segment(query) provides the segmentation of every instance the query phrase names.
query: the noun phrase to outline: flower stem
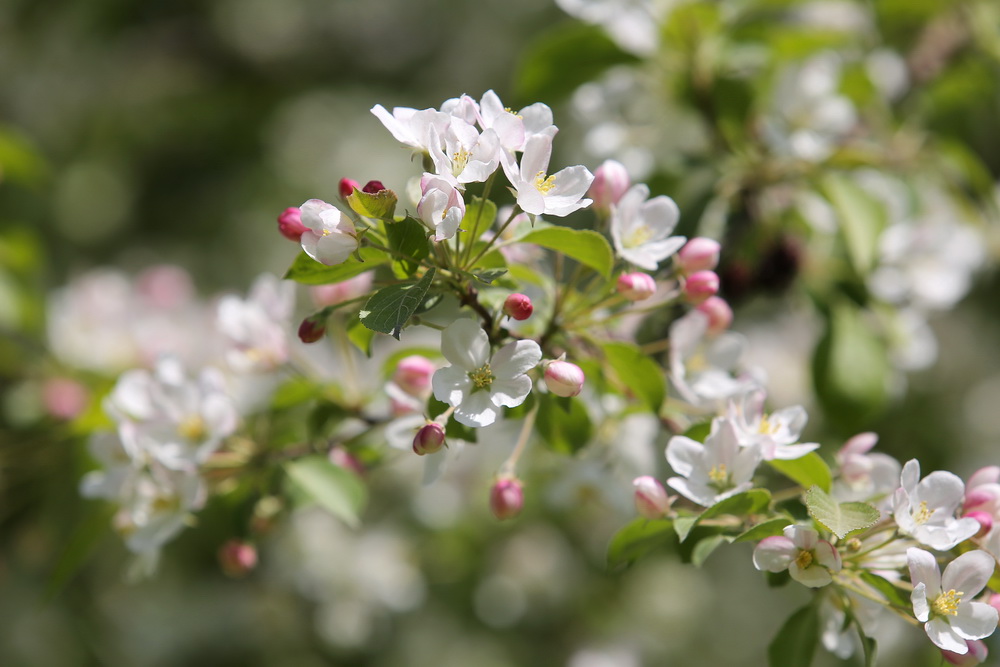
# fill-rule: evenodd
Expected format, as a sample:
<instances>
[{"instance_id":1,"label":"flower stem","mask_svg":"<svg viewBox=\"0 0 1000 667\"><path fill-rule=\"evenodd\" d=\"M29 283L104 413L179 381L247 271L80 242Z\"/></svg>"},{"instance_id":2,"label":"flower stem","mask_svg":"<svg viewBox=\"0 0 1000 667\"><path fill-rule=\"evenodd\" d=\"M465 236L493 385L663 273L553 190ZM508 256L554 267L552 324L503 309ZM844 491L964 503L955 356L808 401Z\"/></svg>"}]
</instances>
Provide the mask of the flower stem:
<instances>
[{"instance_id":1,"label":"flower stem","mask_svg":"<svg viewBox=\"0 0 1000 667\"><path fill-rule=\"evenodd\" d=\"M500 476L513 476L517 463L525 448L532 432L539 405L536 405L527 415L524 420L519 438L511 454L501 466L499 472Z\"/></svg>"}]
</instances>

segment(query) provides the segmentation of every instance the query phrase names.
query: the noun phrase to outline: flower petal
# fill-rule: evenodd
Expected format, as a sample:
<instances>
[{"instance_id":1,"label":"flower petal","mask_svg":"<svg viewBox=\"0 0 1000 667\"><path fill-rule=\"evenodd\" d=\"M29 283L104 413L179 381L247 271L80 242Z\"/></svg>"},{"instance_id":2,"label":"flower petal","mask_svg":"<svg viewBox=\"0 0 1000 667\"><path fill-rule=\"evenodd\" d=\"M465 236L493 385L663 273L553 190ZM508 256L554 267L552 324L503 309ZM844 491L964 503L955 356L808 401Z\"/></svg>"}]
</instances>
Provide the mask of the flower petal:
<instances>
[{"instance_id":1,"label":"flower petal","mask_svg":"<svg viewBox=\"0 0 1000 667\"><path fill-rule=\"evenodd\" d=\"M951 622L952 629L960 636L966 639L981 639L989 636L997 629L998 617L998 611L990 605L982 602L972 602L959 605L956 616L952 617Z\"/></svg>"},{"instance_id":2,"label":"flower petal","mask_svg":"<svg viewBox=\"0 0 1000 667\"><path fill-rule=\"evenodd\" d=\"M925 623L924 629L926 633L933 643L941 649L953 652L962 655L968 653L968 647L966 642L952 627L949 623L941 618L935 618Z\"/></svg>"},{"instance_id":3,"label":"flower petal","mask_svg":"<svg viewBox=\"0 0 1000 667\"><path fill-rule=\"evenodd\" d=\"M753 554L753 562L756 569L772 572L780 572L788 568L790 564L798 554L799 550L787 536L772 536L764 539L755 547Z\"/></svg>"},{"instance_id":4,"label":"flower petal","mask_svg":"<svg viewBox=\"0 0 1000 667\"><path fill-rule=\"evenodd\" d=\"M521 376L538 364L542 356L542 350L534 340L519 340L505 345L496 352L491 361L491 369L495 379L508 380Z\"/></svg>"},{"instance_id":5,"label":"flower petal","mask_svg":"<svg viewBox=\"0 0 1000 667\"><path fill-rule=\"evenodd\" d=\"M442 353L449 362L467 371L473 371L478 369L488 362L490 349L488 337L476 321L469 319L459 319L448 326L442 334L441 348Z\"/></svg>"},{"instance_id":6,"label":"flower petal","mask_svg":"<svg viewBox=\"0 0 1000 667\"><path fill-rule=\"evenodd\" d=\"M457 366L449 366L437 370L432 377L432 387L435 398L452 406L457 406L462 403L466 396L472 393L473 386L472 381L465 370Z\"/></svg>"},{"instance_id":7,"label":"flower petal","mask_svg":"<svg viewBox=\"0 0 1000 667\"><path fill-rule=\"evenodd\" d=\"M666 457L672 469L678 474L688 478L696 467L704 467L705 445L684 436L673 436L668 443L666 450Z\"/></svg>"},{"instance_id":8,"label":"flower petal","mask_svg":"<svg viewBox=\"0 0 1000 667\"><path fill-rule=\"evenodd\" d=\"M993 573L995 564L994 558L984 551L978 550L965 553L959 556L947 565L942 576L941 585L943 590L951 590L962 591L966 599L970 599L978 595L985 587Z\"/></svg>"},{"instance_id":9,"label":"flower petal","mask_svg":"<svg viewBox=\"0 0 1000 667\"><path fill-rule=\"evenodd\" d=\"M799 567L797 563L793 561L789 566L789 573L792 578L798 582L810 588L817 588L828 585L832 582L832 577L829 571L822 567L812 564L804 569Z\"/></svg>"},{"instance_id":10,"label":"flower petal","mask_svg":"<svg viewBox=\"0 0 1000 667\"><path fill-rule=\"evenodd\" d=\"M930 553L922 549L911 547L906 552L911 581L915 587L920 583L926 584L926 596L935 597L941 593L941 582L940 571L935 557Z\"/></svg>"},{"instance_id":11,"label":"flower petal","mask_svg":"<svg viewBox=\"0 0 1000 667\"><path fill-rule=\"evenodd\" d=\"M493 424L497 416L497 410L490 398L490 394L485 391L477 391L467 396L456 409L453 415L462 424L472 427L484 427Z\"/></svg>"},{"instance_id":12,"label":"flower petal","mask_svg":"<svg viewBox=\"0 0 1000 667\"><path fill-rule=\"evenodd\" d=\"M522 404L531 390L532 386L532 381L527 375L521 375L511 379L505 379L495 378L490 388L491 401L497 406L516 407Z\"/></svg>"}]
</instances>

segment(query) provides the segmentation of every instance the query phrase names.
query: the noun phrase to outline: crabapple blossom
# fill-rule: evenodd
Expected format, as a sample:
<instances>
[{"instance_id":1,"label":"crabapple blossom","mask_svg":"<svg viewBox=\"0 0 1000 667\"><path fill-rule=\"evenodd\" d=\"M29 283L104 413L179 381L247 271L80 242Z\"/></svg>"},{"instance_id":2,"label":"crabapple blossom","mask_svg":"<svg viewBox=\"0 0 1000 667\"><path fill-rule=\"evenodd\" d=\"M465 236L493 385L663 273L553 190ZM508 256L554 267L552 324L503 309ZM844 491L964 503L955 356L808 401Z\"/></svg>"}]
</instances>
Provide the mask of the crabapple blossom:
<instances>
[{"instance_id":1,"label":"crabapple blossom","mask_svg":"<svg viewBox=\"0 0 1000 667\"><path fill-rule=\"evenodd\" d=\"M719 276L712 271L708 270L701 270L691 274L684 281L683 291L688 301L693 304L699 304L717 293L719 289Z\"/></svg>"},{"instance_id":2,"label":"crabapple blossom","mask_svg":"<svg viewBox=\"0 0 1000 667\"><path fill-rule=\"evenodd\" d=\"M445 444L445 432L444 427L435 422L429 422L420 428L414 437L412 447L414 452L419 455L431 454L440 450Z\"/></svg>"},{"instance_id":3,"label":"crabapple blossom","mask_svg":"<svg viewBox=\"0 0 1000 667\"><path fill-rule=\"evenodd\" d=\"M900 479L900 485L893 497L893 516L902 534L909 535L922 544L941 551L949 550L978 533L982 526L973 518L955 518L955 514L962 502L964 486L960 478L948 471L935 471L920 480L919 462L912 458L903 467Z\"/></svg>"},{"instance_id":4,"label":"crabapple blossom","mask_svg":"<svg viewBox=\"0 0 1000 667\"><path fill-rule=\"evenodd\" d=\"M753 561L756 569L777 572L788 570L791 577L807 587L816 588L828 585L832 582L832 575L840 571L842 566L840 554L828 541L819 539L817 532L811 528L799 525L790 525L783 528L784 535L768 537L761 541L754 550Z\"/></svg>"},{"instance_id":5,"label":"crabapple blossom","mask_svg":"<svg viewBox=\"0 0 1000 667\"><path fill-rule=\"evenodd\" d=\"M704 237L696 237L688 241L677 253L677 264L682 273L689 274L706 270L710 271L715 269L718 264L721 247L717 241Z\"/></svg>"},{"instance_id":6,"label":"crabapple blossom","mask_svg":"<svg viewBox=\"0 0 1000 667\"><path fill-rule=\"evenodd\" d=\"M552 137L545 134L538 134L527 140L519 165L503 161L503 168L516 194L517 204L527 213L534 215L548 215L563 217L591 204L591 200L584 197L593 179L591 172L581 165L567 167L552 175L547 175L552 149Z\"/></svg>"},{"instance_id":7,"label":"crabapple blossom","mask_svg":"<svg viewBox=\"0 0 1000 667\"><path fill-rule=\"evenodd\" d=\"M726 301L720 297L716 296L710 296L705 300L696 306L696 310L705 314L708 318L707 334L711 335L716 335L728 329L732 322L733 318L733 311Z\"/></svg>"},{"instance_id":8,"label":"crabapple blossom","mask_svg":"<svg viewBox=\"0 0 1000 667\"><path fill-rule=\"evenodd\" d=\"M668 485L689 499L707 508L726 498L751 488L753 474L762 457L757 443L741 448L735 427L730 420L718 418L713 420L711 432L703 444L685 436L673 436L668 443L665 454L669 463L678 476L667 479Z\"/></svg>"},{"instance_id":9,"label":"crabapple blossom","mask_svg":"<svg viewBox=\"0 0 1000 667\"><path fill-rule=\"evenodd\" d=\"M460 318L448 326L442 333L442 353L451 365L436 371L432 379L433 394L436 398L454 407L454 417L462 424L473 427L487 426L495 422L501 407L516 407L523 403L532 387L531 379L525 373L538 364L542 356L541 348L533 340L518 340L506 344L491 357L489 340L485 331L475 321Z\"/></svg>"},{"instance_id":10,"label":"crabapple blossom","mask_svg":"<svg viewBox=\"0 0 1000 667\"><path fill-rule=\"evenodd\" d=\"M351 219L343 214L332 205L319 199L310 199L300 207L302 224L308 229L301 235L301 244L304 251L315 260L326 265L335 265L343 263L359 246L358 234Z\"/></svg>"},{"instance_id":11,"label":"crabapple blossom","mask_svg":"<svg viewBox=\"0 0 1000 667\"><path fill-rule=\"evenodd\" d=\"M490 491L489 505L492 512L497 519L502 520L513 518L520 514L523 507L524 497L522 483L515 477L502 477L495 481Z\"/></svg>"},{"instance_id":12,"label":"crabapple blossom","mask_svg":"<svg viewBox=\"0 0 1000 667\"><path fill-rule=\"evenodd\" d=\"M519 293L515 293L508 296L505 300L503 306L503 313L515 320L522 321L528 319L532 314L534 309L531 299L527 295Z\"/></svg>"},{"instance_id":13,"label":"crabapple blossom","mask_svg":"<svg viewBox=\"0 0 1000 667\"><path fill-rule=\"evenodd\" d=\"M594 208L603 211L609 211L611 206L619 202L631 185L630 176L625 166L616 160L607 159L594 171L594 179L587 194L594 202Z\"/></svg>"},{"instance_id":14,"label":"crabapple blossom","mask_svg":"<svg viewBox=\"0 0 1000 667\"><path fill-rule=\"evenodd\" d=\"M732 422L736 430L741 446L759 445L763 460L784 459L797 459L814 450L819 448L819 443L796 444L808 418L804 408L800 406L782 409L768 415L764 410L765 393L758 388L747 393L739 399L730 401L727 416Z\"/></svg>"},{"instance_id":15,"label":"crabapple blossom","mask_svg":"<svg viewBox=\"0 0 1000 667\"><path fill-rule=\"evenodd\" d=\"M421 221L433 232L435 241L442 241L453 237L457 232L460 224L465 215L466 209L465 203L461 193L450 181L433 174L425 173L420 180L421 191L422 195L417 206L417 213Z\"/></svg>"},{"instance_id":16,"label":"crabapple blossom","mask_svg":"<svg viewBox=\"0 0 1000 667\"><path fill-rule=\"evenodd\" d=\"M379 104L372 107L371 111L398 141L420 153L429 153L432 141L439 141L440 136L451 121L452 116L446 113L432 109L418 110L406 107L395 107L391 114ZM432 140L431 129L436 130L438 136Z\"/></svg>"},{"instance_id":17,"label":"crabapple blossom","mask_svg":"<svg viewBox=\"0 0 1000 667\"><path fill-rule=\"evenodd\" d=\"M833 493L840 501L874 501L882 511L888 510L892 492L898 487L902 465L895 459L883 453L869 453L879 438L875 433L867 432L852 436L834 456L838 465L839 475L833 486Z\"/></svg>"},{"instance_id":18,"label":"crabapple blossom","mask_svg":"<svg viewBox=\"0 0 1000 667\"><path fill-rule=\"evenodd\" d=\"M914 614L917 620L924 624L925 631L933 643L940 648L961 655L970 652L966 640L984 639L996 630L998 622L998 611L988 603L972 601L985 587L994 570L995 560L988 553L978 550L964 553L950 562L942 574L935 556L925 550L910 547L907 551L907 560L913 589L911 595Z\"/></svg>"},{"instance_id":19,"label":"crabapple blossom","mask_svg":"<svg viewBox=\"0 0 1000 667\"><path fill-rule=\"evenodd\" d=\"M555 395L563 397L570 397L577 396L582 390L585 380L584 372L575 364L559 359L544 363L544 375L546 387Z\"/></svg>"},{"instance_id":20,"label":"crabapple blossom","mask_svg":"<svg viewBox=\"0 0 1000 667\"><path fill-rule=\"evenodd\" d=\"M640 515L648 519L661 519L669 513L673 500L668 494L664 486L658 480L651 476L646 475L638 477L633 481L634 490L634 500L636 509Z\"/></svg>"},{"instance_id":21,"label":"crabapple blossom","mask_svg":"<svg viewBox=\"0 0 1000 667\"><path fill-rule=\"evenodd\" d=\"M419 397L425 397L431 387L431 378L437 366L428 359L420 355L410 355L400 360L397 365L392 378L393 382L404 391L412 396Z\"/></svg>"},{"instance_id":22,"label":"crabapple blossom","mask_svg":"<svg viewBox=\"0 0 1000 667\"><path fill-rule=\"evenodd\" d=\"M499 138L494 130L487 129L480 133L476 128L459 119L453 119L443 132L431 127L430 134L432 143L429 147L430 156L435 168L437 176L456 187L463 187L467 183L484 182L496 171L500 163L501 150Z\"/></svg>"},{"instance_id":23,"label":"crabapple blossom","mask_svg":"<svg viewBox=\"0 0 1000 667\"><path fill-rule=\"evenodd\" d=\"M309 291L313 301L319 307L334 305L365 296L371 291L371 287L374 280L374 272L367 271L356 276L340 282L321 285L311 286Z\"/></svg>"},{"instance_id":24,"label":"crabapple blossom","mask_svg":"<svg viewBox=\"0 0 1000 667\"><path fill-rule=\"evenodd\" d=\"M361 189L359 181L345 177L340 179L338 186L338 191L341 198L344 199L353 194L354 190Z\"/></svg>"},{"instance_id":25,"label":"crabapple blossom","mask_svg":"<svg viewBox=\"0 0 1000 667\"><path fill-rule=\"evenodd\" d=\"M269 274L263 274L256 279L247 298L242 299L234 295L228 295L219 300L217 309L216 322L223 339L225 359L228 365L237 372L251 372L270 371L287 361L290 353L288 349L290 322L294 302L294 285Z\"/></svg>"},{"instance_id":26,"label":"crabapple blossom","mask_svg":"<svg viewBox=\"0 0 1000 667\"><path fill-rule=\"evenodd\" d=\"M297 207L289 207L277 217L278 227L281 234L290 240L296 242L300 242L302 234L307 231L307 227L301 223L301 210Z\"/></svg>"},{"instance_id":27,"label":"crabapple blossom","mask_svg":"<svg viewBox=\"0 0 1000 667\"><path fill-rule=\"evenodd\" d=\"M479 105L479 123L483 129L493 129L497 132L501 145L506 152L522 151L528 139L536 135L542 134L552 137L558 131L553 122L553 116L550 108L543 103L535 103L524 108L515 113L505 107L493 90L488 90L483 96Z\"/></svg>"},{"instance_id":28,"label":"crabapple blossom","mask_svg":"<svg viewBox=\"0 0 1000 667\"><path fill-rule=\"evenodd\" d=\"M639 301L647 299L653 296L656 291L656 284L654 279L646 273L638 272L622 273L617 280L617 292L630 301Z\"/></svg>"},{"instance_id":29,"label":"crabapple blossom","mask_svg":"<svg viewBox=\"0 0 1000 667\"><path fill-rule=\"evenodd\" d=\"M671 324L669 334L671 344L669 358L670 380L683 399L697 406L711 405L743 394L759 386L759 382L750 374L733 375L739 366L746 347L746 340L738 334L727 332L708 338L709 317L699 310L692 310Z\"/></svg>"},{"instance_id":30,"label":"crabapple blossom","mask_svg":"<svg viewBox=\"0 0 1000 667\"><path fill-rule=\"evenodd\" d=\"M681 236L669 236L679 221L679 210L672 199L664 195L649 199L649 187L643 183L631 187L618 203L612 206L610 228L615 249L618 255L635 266L652 271L656 270L659 263L679 250L687 239Z\"/></svg>"}]
</instances>

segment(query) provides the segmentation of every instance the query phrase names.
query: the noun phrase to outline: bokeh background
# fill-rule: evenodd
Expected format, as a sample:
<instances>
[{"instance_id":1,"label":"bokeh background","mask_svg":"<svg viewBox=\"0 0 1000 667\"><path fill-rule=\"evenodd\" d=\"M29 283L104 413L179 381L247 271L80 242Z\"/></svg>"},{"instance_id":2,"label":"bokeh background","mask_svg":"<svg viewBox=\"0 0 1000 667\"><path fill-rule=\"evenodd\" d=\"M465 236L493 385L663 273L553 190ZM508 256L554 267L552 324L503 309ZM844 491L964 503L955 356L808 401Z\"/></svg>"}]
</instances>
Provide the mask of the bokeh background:
<instances>
[{"instance_id":1,"label":"bokeh background","mask_svg":"<svg viewBox=\"0 0 1000 667\"><path fill-rule=\"evenodd\" d=\"M170 262L189 270L200 293L244 292L258 273L282 273L298 251L275 231L276 214L313 196L334 201L339 178L378 179L400 192L417 168L368 110L374 105L436 107L446 98L494 89L513 109L539 100L551 104L561 131L556 162L597 165L607 144L595 138L584 84L613 65L637 61L551 2L508 0L457 1L223 0L173 2L6 0L0 7L0 394L0 664L14 666L336 665L624 667L673 664L762 665L768 642L790 611L809 599L805 590L769 588L752 566L748 544L717 551L700 570L665 552L623 571L607 571L604 554L609 537L628 517L629 483L608 489L603 459L544 457L523 518L498 525L485 506L487 478L502 456L476 451L433 487L421 487L419 464L401 459L374 472L364 526L354 531L314 508L291 513L260 542L261 565L239 581L222 575L215 554L237 519L224 501L209 504L193 527L169 545L155 579L125 582L128 556L97 502L80 499L77 480L91 465L82 435L41 413L37 385L51 369L45 346L46 294L92 268L112 265L132 276L148 266ZM883 408L860 425L880 433L880 448L902 460L920 457L924 470L949 469L965 477L979 466L1000 463L1000 305L996 232L985 227L981 236L986 257L964 302L930 320L939 344L936 362L898 382ZM965 146L988 190L1000 176L1000 59L985 40L946 51L931 82L896 110L934 135ZM810 357L823 325L790 279L742 293L734 328L749 337L752 361L768 368L774 400L805 404L813 416L808 435L832 452L853 432L822 411L812 389ZM876 2L758 3L766 8L825 7L833 17L847 5L872 13L884 45L911 54L922 38L946 44L950 34L927 38L928 25L947 12L990 3ZM657 192L675 196L691 230L708 202L697 186L680 177L685 163L675 153L697 143L673 117L625 105L625 112L664 126L653 159L631 156ZM886 665L939 664L918 630L888 623L881 654ZM816 664L845 664L820 651Z\"/></svg>"}]
</instances>

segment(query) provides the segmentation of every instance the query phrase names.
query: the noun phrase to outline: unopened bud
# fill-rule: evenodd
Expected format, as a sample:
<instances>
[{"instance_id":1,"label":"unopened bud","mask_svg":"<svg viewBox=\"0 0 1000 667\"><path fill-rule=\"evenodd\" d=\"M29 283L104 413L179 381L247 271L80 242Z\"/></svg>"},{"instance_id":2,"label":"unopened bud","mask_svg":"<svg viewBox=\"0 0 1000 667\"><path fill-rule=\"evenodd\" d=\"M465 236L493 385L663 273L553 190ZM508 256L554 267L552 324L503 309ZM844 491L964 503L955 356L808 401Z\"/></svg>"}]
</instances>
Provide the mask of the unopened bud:
<instances>
[{"instance_id":1,"label":"unopened bud","mask_svg":"<svg viewBox=\"0 0 1000 667\"><path fill-rule=\"evenodd\" d=\"M360 185L356 180L344 177L339 182L339 194L341 198L345 199L353 193L355 189L360 189Z\"/></svg>"},{"instance_id":2,"label":"unopened bud","mask_svg":"<svg viewBox=\"0 0 1000 667\"><path fill-rule=\"evenodd\" d=\"M560 397L571 397L576 396L580 393L585 382L585 375L580 367L572 363L560 360L549 361L545 366L544 375L546 385L550 392Z\"/></svg>"},{"instance_id":3,"label":"unopened bud","mask_svg":"<svg viewBox=\"0 0 1000 667\"><path fill-rule=\"evenodd\" d=\"M405 392L412 396L424 396L431 385L431 379L436 369L434 363L421 355L411 355L400 360L393 375L393 382Z\"/></svg>"},{"instance_id":4,"label":"unopened bud","mask_svg":"<svg viewBox=\"0 0 1000 667\"><path fill-rule=\"evenodd\" d=\"M495 517L500 520L504 520L516 517L522 510L524 501L523 488L519 480L512 477L505 477L497 480L493 485L490 492L490 508Z\"/></svg>"},{"instance_id":5,"label":"unopened bud","mask_svg":"<svg viewBox=\"0 0 1000 667\"><path fill-rule=\"evenodd\" d=\"M963 503L963 513L993 505L998 499L995 491L996 487L992 484L974 488L965 495Z\"/></svg>"},{"instance_id":6,"label":"unopened bud","mask_svg":"<svg viewBox=\"0 0 1000 667\"><path fill-rule=\"evenodd\" d=\"M365 185L362 189L363 192L371 194L376 194L387 189L385 187L380 180L371 180L365 184Z\"/></svg>"},{"instance_id":7,"label":"unopened bud","mask_svg":"<svg viewBox=\"0 0 1000 667\"><path fill-rule=\"evenodd\" d=\"M431 454L440 450L445 445L445 430L443 426L435 422L430 422L419 429L413 441L413 451L419 455Z\"/></svg>"},{"instance_id":8,"label":"unopened bud","mask_svg":"<svg viewBox=\"0 0 1000 667\"><path fill-rule=\"evenodd\" d=\"M988 604L996 609L1000 612L1000 593L992 593L986 600L987 604Z\"/></svg>"},{"instance_id":9,"label":"unopened bud","mask_svg":"<svg viewBox=\"0 0 1000 667\"><path fill-rule=\"evenodd\" d=\"M993 526L993 518L991 514L983 511L972 511L964 514L963 517L972 518L976 520L980 525L980 529L974 537L981 537L987 534Z\"/></svg>"},{"instance_id":10,"label":"unopened bud","mask_svg":"<svg viewBox=\"0 0 1000 667\"><path fill-rule=\"evenodd\" d=\"M309 229L301 223L301 213L299 207L289 207L283 213L278 216L278 228L281 234L291 241L300 242L302 234Z\"/></svg>"},{"instance_id":11,"label":"unopened bud","mask_svg":"<svg viewBox=\"0 0 1000 667\"><path fill-rule=\"evenodd\" d=\"M627 170L623 164L614 160L606 160L594 171L594 179L588 191L587 196L593 199L593 206L598 209L607 211L612 204L617 204L630 186L630 178Z\"/></svg>"},{"instance_id":12,"label":"unopened bud","mask_svg":"<svg viewBox=\"0 0 1000 667\"><path fill-rule=\"evenodd\" d=\"M960 667L970 667L984 663L988 656L988 650L986 644L980 640L965 640L967 647L967 653L961 654L942 649L941 653L944 660L952 665L956 665Z\"/></svg>"},{"instance_id":13,"label":"unopened bud","mask_svg":"<svg viewBox=\"0 0 1000 667\"><path fill-rule=\"evenodd\" d=\"M721 247L717 241L704 237L697 237L688 241L677 253L677 263L682 273L691 274L699 271L715 269L718 264Z\"/></svg>"},{"instance_id":14,"label":"unopened bud","mask_svg":"<svg viewBox=\"0 0 1000 667\"><path fill-rule=\"evenodd\" d=\"M52 417L62 420L70 420L83 412L89 400L89 393L85 386L75 380L67 378L52 378L45 381L42 390L42 400L46 410Z\"/></svg>"},{"instance_id":15,"label":"unopened bud","mask_svg":"<svg viewBox=\"0 0 1000 667\"><path fill-rule=\"evenodd\" d=\"M996 483L1000 483L1000 466L986 466L975 471L969 478L967 482L967 489L971 489L985 484Z\"/></svg>"},{"instance_id":16,"label":"unopened bud","mask_svg":"<svg viewBox=\"0 0 1000 667\"><path fill-rule=\"evenodd\" d=\"M359 459L342 446L333 446L328 453L328 458L330 462L353 473L362 478L366 472L365 468Z\"/></svg>"},{"instance_id":17,"label":"unopened bud","mask_svg":"<svg viewBox=\"0 0 1000 667\"><path fill-rule=\"evenodd\" d=\"M630 301L639 301L647 299L654 295L656 291L656 284L653 278L646 273L638 272L632 273L624 273L620 275L617 281L617 292Z\"/></svg>"},{"instance_id":18,"label":"unopened bud","mask_svg":"<svg viewBox=\"0 0 1000 667\"><path fill-rule=\"evenodd\" d=\"M708 328L707 330L710 335L716 335L728 329L732 322L733 318L733 314L732 310L726 301L720 297L716 296L710 296L696 307L697 310L705 314L708 318Z\"/></svg>"},{"instance_id":19,"label":"unopened bud","mask_svg":"<svg viewBox=\"0 0 1000 667\"><path fill-rule=\"evenodd\" d=\"M305 318L302 322L298 330L298 337L304 343L312 343L318 341L324 336L326 329L325 318L314 315Z\"/></svg>"},{"instance_id":20,"label":"unopened bud","mask_svg":"<svg viewBox=\"0 0 1000 667\"><path fill-rule=\"evenodd\" d=\"M650 476L639 476L632 481L635 488L634 496L635 506L639 514L648 519L661 519L669 513L673 500L668 494L664 486L656 479Z\"/></svg>"},{"instance_id":21,"label":"unopened bud","mask_svg":"<svg viewBox=\"0 0 1000 667\"><path fill-rule=\"evenodd\" d=\"M684 282L684 293L689 302L695 304L699 304L717 293L719 289L719 278L713 271L707 270L703 270L690 274Z\"/></svg>"},{"instance_id":22,"label":"unopened bud","mask_svg":"<svg viewBox=\"0 0 1000 667\"><path fill-rule=\"evenodd\" d=\"M246 575L256 567L258 559L255 547L250 544L240 540L232 539L223 544L219 549L218 558L223 571L229 577L242 577Z\"/></svg>"},{"instance_id":23,"label":"unopened bud","mask_svg":"<svg viewBox=\"0 0 1000 667\"><path fill-rule=\"evenodd\" d=\"M533 305L530 298L525 294L515 293L508 296L504 303L503 312L510 317L520 321L528 319L531 315L533 311Z\"/></svg>"}]
</instances>

